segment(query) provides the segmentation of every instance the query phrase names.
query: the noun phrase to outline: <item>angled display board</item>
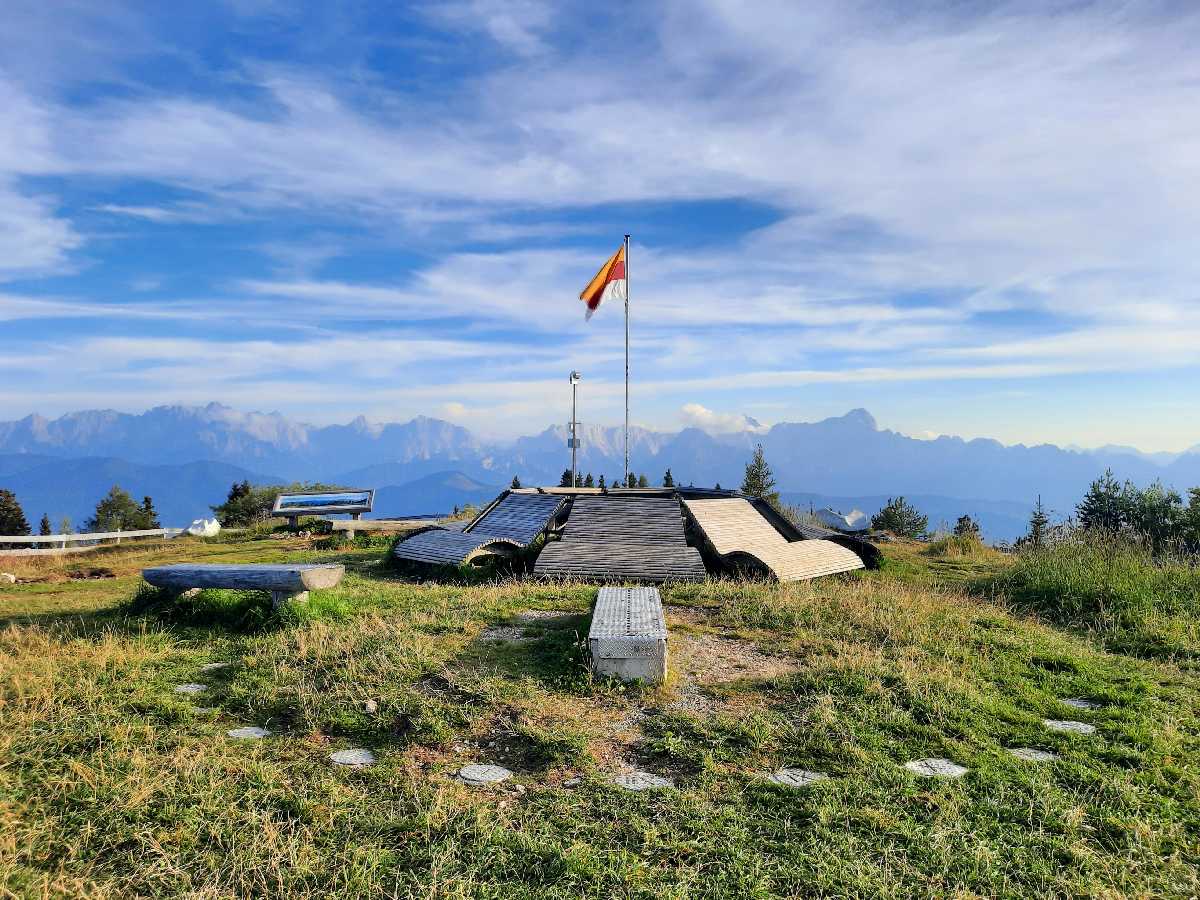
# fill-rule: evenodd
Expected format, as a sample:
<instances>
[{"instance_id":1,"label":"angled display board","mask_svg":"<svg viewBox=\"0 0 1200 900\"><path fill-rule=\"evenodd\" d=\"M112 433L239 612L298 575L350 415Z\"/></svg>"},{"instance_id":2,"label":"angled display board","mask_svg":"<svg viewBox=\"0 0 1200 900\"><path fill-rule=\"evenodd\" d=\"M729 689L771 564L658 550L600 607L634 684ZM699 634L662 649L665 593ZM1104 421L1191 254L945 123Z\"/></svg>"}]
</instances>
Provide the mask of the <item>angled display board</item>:
<instances>
[{"instance_id":1,"label":"angled display board","mask_svg":"<svg viewBox=\"0 0 1200 900\"><path fill-rule=\"evenodd\" d=\"M324 516L338 514L349 514L356 519L364 513L371 513L373 506L374 490L364 490L355 489L334 491L282 493L277 497L272 510L272 516L287 518L293 526L300 516Z\"/></svg>"}]
</instances>

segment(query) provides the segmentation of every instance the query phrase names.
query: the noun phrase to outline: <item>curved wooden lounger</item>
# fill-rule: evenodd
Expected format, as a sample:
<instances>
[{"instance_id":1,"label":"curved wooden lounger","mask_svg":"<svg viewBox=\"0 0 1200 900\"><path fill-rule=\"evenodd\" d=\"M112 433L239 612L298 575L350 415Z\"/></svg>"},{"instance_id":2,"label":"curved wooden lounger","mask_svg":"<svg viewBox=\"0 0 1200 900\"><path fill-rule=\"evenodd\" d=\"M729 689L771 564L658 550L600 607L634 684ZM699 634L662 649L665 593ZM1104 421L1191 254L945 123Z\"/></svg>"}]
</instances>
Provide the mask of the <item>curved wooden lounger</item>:
<instances>
[{"instance_id":1,"label":"curved wooden lounger","mask_svg":"<svg viewBox=\"0 0 1200 900\"><path fill-rule=\"evenodd\" d=\"M510 555L522 548L519 543L509 538L436 529L430 529L413 536L398 544L393 554L398 558L410 561L439 565L463 565L482 555Z\"/></svg>"},{"instance_id":2,"label":"curved wooden lounger","mask_svg":"<svg viewBox=\"0 0 1200 900\"><path fill-rule=\"evenodd\" d=\"M441 527L421 531L396 545L394 555L398 558L415 562L446 565L462 565L484 555L510 555L532 544L546 528L566 501L567 497L520 491L505 491L473 521L457 530Z\"/></svg>"},{"instance_id":3,"label":"curved wooden lounger","mask_svg":"<svg viewBox=\"0 0 1200 900\"><path fill-rule=\"evenodd\" d=\"M842 545L829 540L805 540L790 542L781 534L744 498L685 499L685 505L696 524L716 553L732 563L748 560L762 566L780 581L796 581L863 568L864 563L860 556Z\"/></svg>"}]
</instances>

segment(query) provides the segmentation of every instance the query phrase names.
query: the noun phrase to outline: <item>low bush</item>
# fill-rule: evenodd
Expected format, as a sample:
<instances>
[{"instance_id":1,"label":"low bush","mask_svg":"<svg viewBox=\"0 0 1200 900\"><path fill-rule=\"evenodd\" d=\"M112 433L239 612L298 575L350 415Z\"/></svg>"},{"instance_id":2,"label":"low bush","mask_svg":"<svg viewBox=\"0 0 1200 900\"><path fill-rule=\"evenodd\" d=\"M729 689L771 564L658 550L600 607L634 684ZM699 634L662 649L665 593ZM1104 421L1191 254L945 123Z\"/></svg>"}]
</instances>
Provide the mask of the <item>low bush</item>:
<instances>
[{"instance_id":1,"label":"low bush","mask_svg":"<svg viewBox=\"0 0 1200 900\"><path fill-rule=\"evenodd\" d=\"M1021 608L1032 610L1058 624L1098 631L1109 648L1149 655L1191 655L1200 651L1200 570L1193 559L1153 557L1147 548L1130 540L1094 532L1080 532L1063 540L1021 552L1013 565L992 582L995 589Z\"/></svg>"},{"instance_id":2,"label":"low bush","mask_svg":"<svg viewBox=\"0 0 1200 900\"><path fill-rule=\"evenodd\" d=\"M946 535L936 538L923 551L930 556L972 556L986 552L986 548L977 532Z\"/></svg>"}]
</instances>

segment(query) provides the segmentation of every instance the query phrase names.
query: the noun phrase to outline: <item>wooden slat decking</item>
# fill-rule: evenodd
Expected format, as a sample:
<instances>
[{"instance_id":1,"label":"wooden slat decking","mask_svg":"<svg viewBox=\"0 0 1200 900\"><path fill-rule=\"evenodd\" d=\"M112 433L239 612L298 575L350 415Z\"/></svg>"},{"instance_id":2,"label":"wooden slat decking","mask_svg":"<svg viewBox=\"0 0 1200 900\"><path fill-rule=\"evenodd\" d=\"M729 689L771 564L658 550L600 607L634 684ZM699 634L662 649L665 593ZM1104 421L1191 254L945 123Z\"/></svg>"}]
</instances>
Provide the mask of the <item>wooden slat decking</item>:
<instances>
[{"instance_id":1,"label":"wooden slat decking","mask_svg":"<svg viewBox=\"0 0 1200 900\"><path fill-rule=\"evenodd\" d=\"M484 534L511 539L524 546L533 542L546 527L549 521L566 501L565 497L545 494L508 493L500 502L490 507L474 522L465 528L463 532Z\"/></svg>"},{"instance_id":2,"label":"wooden slat decking","mask_svg":"<svg viewBox=\"0 0 1200 900\"><path fill-rule=\"evenodd\" d=\"M865 567L863 561L856 553L837 543L820 539L789 542L747 500L740 498L684 500L686 507L716 553L732 562L737 562L739 557L749 557L768 569L780 582L808 579Z\"/></svg>"},{"instance_id":3,"label":"wooden slat decking","mask_svg":"<svg viewBox=\"0 0 1200 900\"><path fill-rule=\"evenodd\" d=\"M514 540L488 535L431 529L417 534L398 544L393 554L398 558L410 561L438 565L460 565L469 562L478 556L488 554L511 554L520 548Z\"/></svg>"},{"instance_id":4,"label":"wooden slat decking","mask_svg":"<svg viewBox=\"0 0 1200 900\"><path fill-rule=\"evenodd\" d=\"M707 574L698 550L687 546L679 501L673 497L642 497L582 496L576 498L560 541L548 543L539 556L534 569L536 575L548 577L572 577L592 580L701 581Z\"/></svg>"},{"instance_id":5,"label":"wooden slat decking","mask_svg":"<svg viewBox=\"0 0 1200 900\"><path fill-rule=\"evenodd\" d=\"M566 501L565 497L531 493L507 492L486 508L482 514L470 523L453 529L449 526L423 531L399 543L393 554L398 558L415 562L445 565L462 565L482 555L509 555L532 544Z\"/></svg>"}]
</instances>

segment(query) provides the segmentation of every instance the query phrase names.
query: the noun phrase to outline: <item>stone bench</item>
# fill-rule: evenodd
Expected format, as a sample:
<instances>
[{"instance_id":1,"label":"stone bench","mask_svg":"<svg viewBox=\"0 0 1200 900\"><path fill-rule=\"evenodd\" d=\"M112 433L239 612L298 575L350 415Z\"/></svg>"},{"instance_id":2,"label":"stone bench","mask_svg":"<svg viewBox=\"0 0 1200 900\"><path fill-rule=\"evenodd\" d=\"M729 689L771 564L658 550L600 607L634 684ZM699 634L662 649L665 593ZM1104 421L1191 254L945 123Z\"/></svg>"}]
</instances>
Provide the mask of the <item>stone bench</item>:
<instances>
[{"instance_id":1,"label":"stone bench","mask_svg":"<svg viewBox=\"0 0 1200 900\"><path fill-rule=\"evenodd\" d=\"M667 666L667 632L659 590L651 587L621 588L604 587L599 591L588 639L593 671L600 676L615 676L626 681L637 680L658 683L665 679Z\"/></svg>"},{"instance_id":2,"label":"stone bench","mask_svg":"<svg viewBox=\"0 0 1200 900\"><path fill-rule=\"evenodd\" d=\"M147 568L141 572L146 583L178 594L188 590L206 588L267 591L271 593L273 606L277 608L285 602L306 602L309 590L335 587L345 575L345 566L338 564L255 564L235 565L211 564L179 564Z\"/></svg>"}]
</instances>

